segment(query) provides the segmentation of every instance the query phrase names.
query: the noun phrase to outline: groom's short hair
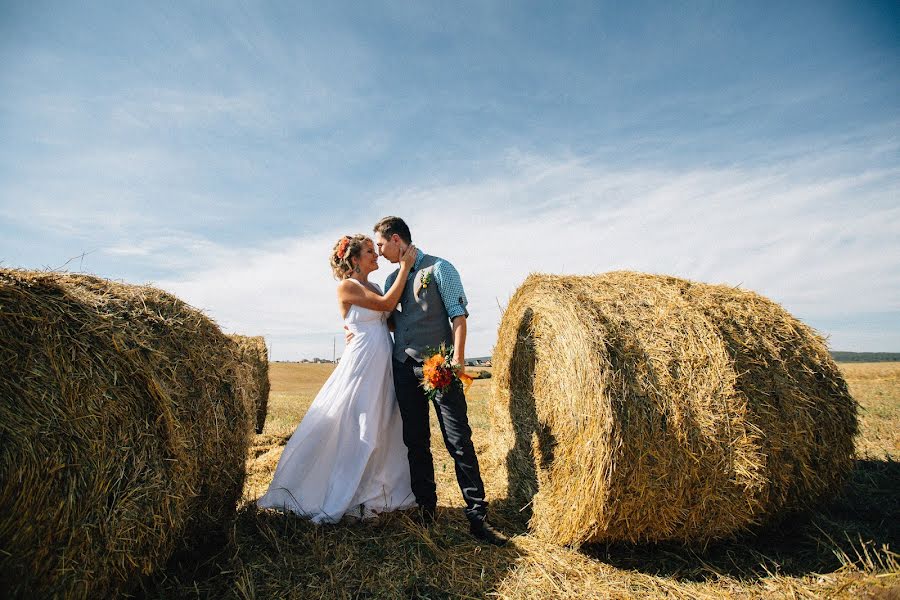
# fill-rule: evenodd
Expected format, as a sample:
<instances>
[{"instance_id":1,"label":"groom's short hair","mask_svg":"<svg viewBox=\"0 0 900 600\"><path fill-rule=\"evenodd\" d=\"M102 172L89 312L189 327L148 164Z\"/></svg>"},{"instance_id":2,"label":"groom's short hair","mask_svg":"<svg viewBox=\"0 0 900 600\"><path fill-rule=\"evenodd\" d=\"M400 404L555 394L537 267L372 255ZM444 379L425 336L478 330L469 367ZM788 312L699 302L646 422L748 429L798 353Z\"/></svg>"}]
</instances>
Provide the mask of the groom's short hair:
<instances>
[{"instance_id":1,"label":"groom's short hair","mask_svg":"<svg viewBox=\"0 0 900 600\"><path fill-rule=\"evenodd\" d=\"M374 227L373 231L380 234L388 240L394 234L398 234L401 239L407 244L412 243L410 231L406 223L400 217L389 216L381 219Z\"/></svg>"}]
</instances>

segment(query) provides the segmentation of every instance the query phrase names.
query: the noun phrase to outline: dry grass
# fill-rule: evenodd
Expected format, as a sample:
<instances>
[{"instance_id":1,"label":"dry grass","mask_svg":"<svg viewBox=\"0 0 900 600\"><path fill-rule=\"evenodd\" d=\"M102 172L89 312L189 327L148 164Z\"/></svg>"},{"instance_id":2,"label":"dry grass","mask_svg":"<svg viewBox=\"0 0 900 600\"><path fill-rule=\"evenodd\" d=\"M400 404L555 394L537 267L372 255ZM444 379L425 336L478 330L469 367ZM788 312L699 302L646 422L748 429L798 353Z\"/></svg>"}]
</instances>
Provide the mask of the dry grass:
<instances>
[{"instance_id":1,"label":"dry grass","mask_svg":"<svg viewBox=\"0 0 900 600\"><path fill-rule=\"evenodd\" d=\"M842 367L853 397L861 404L860 419L861 434L857 443L858 454L881 458L887 456L900 457L900 363L845 363Z\"/></svg>"},{"instance_id":2,"label":"dry grass","mask_svg":"<svg viewBox=\"0 0 900 600\"><path fill-rule=\"evenodd\" d=\"M316 527L300 519L257 512L252 501L266 488L285 442L333 367L329 365L272 364L270 409L265 431L251 449L244 503L234 530L234 542L221 552L173 565L148 583L143 595L150 598L500 598L507 599L672 597L681 598L889 598L900 589L900 567L896 553L900 517L900 458L887 437L872 441L873 456L862 457L838 499L772 532L711 545L702 551L673 544L645 545L599 545L573 549L548 544L525 533L525 521L505 501L505 484L488 452L490 438L488 401L492 380L476 380L469 393L470 418L492 507L491 516L509 533L517 534L508 548L477 545L468 535L452 464L441 446L436 424L433 429L440 504L438 523L428 531L415 527L404 514L392 514L373 521ZM888 375L857 398L862 404L862 445L869 444L868 434L895 431L900 427L900 365L880 366ZM866 365L841 365L852 391L870 379Z\"/></svg>"}]
</instances>

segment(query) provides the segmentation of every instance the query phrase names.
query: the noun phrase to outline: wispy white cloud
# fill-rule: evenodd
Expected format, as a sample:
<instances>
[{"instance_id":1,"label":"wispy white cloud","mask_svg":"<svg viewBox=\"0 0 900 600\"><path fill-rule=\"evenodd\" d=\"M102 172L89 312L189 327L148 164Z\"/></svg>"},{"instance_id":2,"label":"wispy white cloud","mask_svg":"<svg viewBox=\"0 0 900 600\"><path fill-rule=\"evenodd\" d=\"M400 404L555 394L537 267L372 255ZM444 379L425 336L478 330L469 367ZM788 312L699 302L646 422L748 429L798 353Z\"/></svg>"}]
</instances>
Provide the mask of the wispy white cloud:
<instances>
[{"instance_id":1,"label":"wispy white cloud","mask_svg":"<svg viewBox=\"0 0 900 600\"><path fill-rule=\"evenodd\" d=\"M838 178L817 183L796 180L790 173L765 170L746 172L735 170L678 173L661 171L609 172L601 166L555 165L551 168L533 168L514 180L415 192L410 217L423 239L444 240L440 250L453 257L468 276L473 312L484 311L499 316L495 298L504 299L530 271L588 273L624 269L671 274L714 283L740 284L774 298L804 319L900 305L900 280L896 239L900 239L900 211L890 205L891 190L897 190L900 170L870 173L862 181L878 180L884 187L869 194L888 206L860 212L854 210L855 203L867 200L858 194L856 179ZM456 207L462 215L476 215L477 223L472 231L461 233L458 250L448 237L440 210L421 207ZM517 202L526 207L543 203L547 208L536 215L532 210L516 211ZM630 201L612 206L609 199L619 197ZM485 329L482 340L490 340L491 328Z\"/></svg>"},{"instance_id":2,"label":"wispy white cloud","mask_svg":"<svg viewBox=\"0 0 900 600\"><path fill-rule=\"evenodd\" d=\"M465 11L408 4L375 6L362 17L356 7L224 4L213 9L134 4L124 11L21 3L0 24L0 131L0 261L23 266L56 265L89 251L78 267L129 280L154 279L208 310L229 329L275 336L276 356L327 355L333 331L341 332L325 256L335 236L368 229L384 213L405 216L425 250L451 258L461 269L472 304L470 353L489 353L501 306L529 271L582 273L630 268L742 285L769 295L800 316L854 340L846 315L882 314L897 309L900 268L897 258L900 130L892 76L897 69L896 37L855 8L784 5L774 12L750 4L686 11L597 3L546 9L482 3ZM873 349L900 349L897 326L889 324L857 336Z\"/></svg>"},{"instance_id":3,"label":"wispy white cloud","mask_svg":"<svg viewBox=\"0 0 900 600\"><path fill-rule=\"evenodd\" d=\"M328 263L328 254L335 241L344 231L324 231L303 239L274 240L258 248L225 248L215 245L199 245L190 255L193 265L186 267L187 274L176 279L157 281L156 285L173 292L191 304L206 311L228 331L256 335L265 335L277 348L276 357L289 358L324 356L330 353L332 336L340 334L341 322L337 312L335 286Z\"/></svg>"},{"instance_id":4,"label":"wispy white cloud","mask_svg":"<svg viewBox=\"0 0 900 600\"><path fill-rule=\"evenodd\" d=\"M202 248L194 271L182 278L160 283L217 317L227 329L270 335L280 359L327 354L333 337L341 332L326 255L337 236L352 230L368 232L377 219L390 213L405 217L413 230L414 239L424 250L451 259L461 271L471 304L469 355L488 354L492 348L503 305L529 272L592 273L623 269L669 274L709 282L743 286L775 299L803 320L827 319L900 306L900 257L895 240L900 239L900 210L891 200L900 180L900 169L875 170L850 177L817 173L815 178L780 169L667 171L614 169L586 160L509 155L498 172L479 181L401 189L373 201L372 212L338 230L320 232L309 238L283 240L204 261ZM880 343L900 345L900 331L884 331ZM373 279L380 282L392 268L385 263ZM854 210L858 203L868 203L867 211Z\"/></svg>"},{"instance_id":5,"label":"wispy white cloud","mask_svg":"<svg viewBox=\"0 0 900 600\"><path fill-rule=\"evenodd\" d=\"M130 91L119 96L105 99L111 127L126 129L132 127L148 128L155 127L180 128L213 124L220 121L229 121L234 127L260 124L264 127L270 127L275 119L267 96L260 92L242 91L231 94L217 93L175 88L149 88Z\"/></svg>"}]
</instances>

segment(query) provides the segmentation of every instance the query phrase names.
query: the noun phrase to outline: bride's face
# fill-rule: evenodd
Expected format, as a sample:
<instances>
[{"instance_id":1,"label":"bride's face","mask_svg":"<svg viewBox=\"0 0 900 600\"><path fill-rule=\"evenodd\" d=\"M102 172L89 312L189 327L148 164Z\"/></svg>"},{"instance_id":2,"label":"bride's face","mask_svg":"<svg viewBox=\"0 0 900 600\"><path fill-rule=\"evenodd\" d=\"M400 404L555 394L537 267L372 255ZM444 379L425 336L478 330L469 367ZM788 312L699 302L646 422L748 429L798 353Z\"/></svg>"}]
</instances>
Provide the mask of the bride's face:
<instances>
[{"instance_id":1,"label":"bride's face","mask_svg":"<svg viewBox=\"0 0 900 600\"><path fill-rule=\"evenodd\" d=\"M374 244L370 241L366 241L361 251L358 264L362 272L369 273L378 269L378 255L374 248Z\"/></svg>"}]
</instances>

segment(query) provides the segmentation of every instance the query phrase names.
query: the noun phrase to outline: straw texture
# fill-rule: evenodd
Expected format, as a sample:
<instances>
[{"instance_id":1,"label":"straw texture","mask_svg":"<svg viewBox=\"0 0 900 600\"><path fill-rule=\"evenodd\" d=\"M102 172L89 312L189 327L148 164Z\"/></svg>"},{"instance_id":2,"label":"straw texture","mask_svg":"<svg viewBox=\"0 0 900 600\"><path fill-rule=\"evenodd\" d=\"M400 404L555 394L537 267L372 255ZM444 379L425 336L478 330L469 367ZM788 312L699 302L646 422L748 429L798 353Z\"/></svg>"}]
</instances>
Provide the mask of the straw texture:
<instances>
[{"instance_id":1,"label":"straw texture","mask_svg":"<svg viewBox=\"0 0 900 600\"><path fill-rule=\"evenodd\" d=\"M0 568L3 596L91 598L106 597L128 589L143 575L155 571L175 551L232 522L245 475L245 460L253 418L253 404L247 390L247 369L237 361L237 349L211 320L171 295L149 287L138 287L87 276L2 269L0 273Z\"/></svg>"},{"instance_id":2,"label":"straw texture","mask_svg":"<svg viewBox=\"0 0 900 600\"><path fill-rule=\"evenodd\" d=\"M821 337L771 301L753 292L628 271L592 276L530 275L510 300L502 319L495 349L491 415L495 449L503 454L510 499L516 507L531 512L530 527L538 535L563 543L672 540L700 544L777 520L815 503L836 490L853 466L853 438L857 431L857 408Z\"/></svg>"},{"instance_id":3,"label":"straw texture","mask_svg":"<svg viewBox=\"0 0 900 600\"><path fill-rule=\"evenodd\" d=\"M268 371L269 365L267 347L263 336L245 336L233 334L228 337L237 344L240 354L241 360L251 371L249 379L253 387L251 394L255 402L256 434L262 434L267 414L268 399L270 386Z\"/></svg>"}]
</instances>

